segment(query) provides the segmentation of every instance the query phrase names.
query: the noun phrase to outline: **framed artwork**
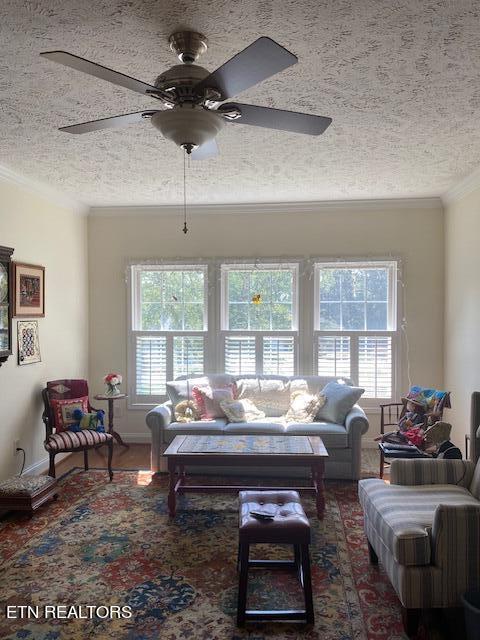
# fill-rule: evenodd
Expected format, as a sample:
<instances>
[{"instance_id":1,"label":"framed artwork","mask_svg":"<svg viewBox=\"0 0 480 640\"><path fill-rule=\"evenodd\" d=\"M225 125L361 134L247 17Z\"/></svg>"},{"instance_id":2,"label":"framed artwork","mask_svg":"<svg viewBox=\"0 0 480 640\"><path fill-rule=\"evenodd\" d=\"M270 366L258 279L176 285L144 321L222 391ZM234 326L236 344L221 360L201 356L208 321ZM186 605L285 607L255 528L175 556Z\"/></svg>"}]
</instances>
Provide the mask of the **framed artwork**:
<instances>
[{"instance_id":1,"label":"framed artwork","mask_svg":"<svg viewBox=\"0 0 480 640\"><path fill-rule=\"evenodd\" d=\"M13 315L16 317L43 317L45 314L45 303L44 299L45 287L45 271L44 267L19 263L13 263L14 269L14 302Z\"/></svg>"},{"instance_id":2,"label":"framed artwork","mask_svg":"<svg viewBox=\"0 0 480 640\"><path fill-rule=\"evenodd\" d=\"M39 362L41 361L38 332L38 321L26 321L20 320L17 324L18 348L18 365L24 365Z\"/></svg>"}]
</instances>

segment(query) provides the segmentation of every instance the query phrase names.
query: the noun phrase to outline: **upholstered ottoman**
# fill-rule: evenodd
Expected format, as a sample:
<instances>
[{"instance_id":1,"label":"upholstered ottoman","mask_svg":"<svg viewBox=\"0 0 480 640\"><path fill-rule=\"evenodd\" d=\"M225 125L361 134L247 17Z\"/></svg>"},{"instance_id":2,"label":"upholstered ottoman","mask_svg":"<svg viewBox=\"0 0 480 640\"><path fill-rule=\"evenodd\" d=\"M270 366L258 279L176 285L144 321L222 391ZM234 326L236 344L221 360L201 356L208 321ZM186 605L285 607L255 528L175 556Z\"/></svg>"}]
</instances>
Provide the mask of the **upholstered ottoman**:
<instances>
[{"instance_id":1,"label":"upholstered ottoman","mask_svg":"<svg viewBox=\"0 0 480 640\"><path fill-rule=\"evenodd\" d=\"M49 476L15 476L0 483L0 511L26 511L32 513L50 498L56 499L58 495L58 488L57 481L53 478Z\"/></svg>"},{"instance_id":2,"label":"upholstered ottoman","mask_svg":"<svg viewBox=\"0 0 480 640\"><path fill-rule=\"evenodd\" d=\"M240 507L239 520L239 550L238 554L239 572L239 586L237 610L237 624L242 627L246 621L285 620L302 621L312 625L314 621L309 552L310 534L310 525L302 506L298 492L294 491L270 490L272 491L240 491L239 496ZM305 610L272 610L266 611L246 610L249 567L293 567L297 572L304 592ZM293 546L294 560L249 560L250 544L269 543L288 544ZM257 519L251 512L271 511L274 515L273 519Z\"/></svg>"}]
</instances>

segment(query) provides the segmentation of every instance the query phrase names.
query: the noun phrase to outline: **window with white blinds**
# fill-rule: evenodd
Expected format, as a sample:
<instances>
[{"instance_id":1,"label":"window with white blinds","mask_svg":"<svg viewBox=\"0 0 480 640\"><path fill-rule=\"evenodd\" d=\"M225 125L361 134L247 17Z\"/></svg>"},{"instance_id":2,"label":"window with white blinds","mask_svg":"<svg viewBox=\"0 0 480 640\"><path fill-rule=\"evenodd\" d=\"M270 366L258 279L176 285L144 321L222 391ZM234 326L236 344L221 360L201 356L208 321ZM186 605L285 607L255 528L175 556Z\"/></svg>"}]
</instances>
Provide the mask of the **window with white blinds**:
<instances>
[{"instance_id":1,"label":"window with white blinds","mask_svg":"<svg viewBox=\"0 0 480 640\"><path fill-rule=\"evenodd\" d=\"M259 263L254 265L244 264L221 264L221 324L224 337L224 361L225 371L232 374L264 374L293 375L296 371L296 357L298 337L297 324L298 307L297 300L298 276L298 264L286 263L275 264Z\"/></svg>"},{"instance_id":2,"label":"window with white blinds","mask_svg":"<svg viewBox=\"0 0 480 640\"><path fill-rule=\"evenodd\" d=\"M395 261L382 262L373 261L369 263L317 263L315 267L315 326L317 362L317 371L319 375L346 377L365 389L364 398L387 400L393 398L395 381L395 357L397 304L396 293L397 265Z\"/></svg>"},{"instance_id":3,"label":"window with white blinds","mask_svg":"<svg viewBox=\"0 0 480 640\"><path fill-rule=\"evenodd\" d=\"M131 268L132 313L131 311L132 336L130 360L133 364L135 385L130 387L129 392L134 404L152 404L160 401L165 397L167 381L182 375L202 375L205 368L205 355L208 323L207 310L207 270L205 266L176 265L163 266L151 265L136 265Z\"/></svg>"},{"instance_id":4,"label":"window with white blinds","mask_svg":"<svg viewBox=\"0 0 480 640\"><path fill-rule=\"evenodd\" d=\"M309 259L274 262L270 259L252 264L246 261L209 259L203 264L135 265L130 268L130 289L131 301L128 382L129 405L139 407L157 404L166 399L166 382L181 376L195 376L222 371L234 375L303 375L316 374L326 377L348 378L366 390L360 403L367 409L377 407L379 403L397 397L396 387L399 376L399 346L401 342L397 324L397 261L389 260L321 262Z\"/></svg>"}]
</instances>

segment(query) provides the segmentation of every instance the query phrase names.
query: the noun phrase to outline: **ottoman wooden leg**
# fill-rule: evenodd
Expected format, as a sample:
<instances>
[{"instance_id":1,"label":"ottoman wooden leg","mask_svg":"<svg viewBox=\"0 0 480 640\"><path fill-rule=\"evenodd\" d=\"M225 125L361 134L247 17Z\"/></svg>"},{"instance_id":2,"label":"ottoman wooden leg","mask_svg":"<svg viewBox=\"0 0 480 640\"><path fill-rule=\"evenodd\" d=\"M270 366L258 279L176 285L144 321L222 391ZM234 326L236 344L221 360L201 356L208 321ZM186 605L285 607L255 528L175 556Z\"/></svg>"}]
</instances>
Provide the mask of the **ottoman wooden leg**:
<instances>
[{"instance_id":1,"label":"ottoman wooden leg","mask_svg":"<svg viewBox=\"0 0 480 640\"><path fill-rule=\"evenodd\" d=\"M301 549L302 583L305 601L305 615L307 624L314 624L314 618L313 599L311 581L311 574L310 563L309 548L307 544L302 544Z\"/></svg>"},{"instance_id":2,"label":"ottoman wooden leg","mask_svg":"<svg viewBox=\"0 0 480 640\"><path fill-rule=\"evenodd\" d=\"M240 566L237 608L237 626L244 626L245 622L245 617L247 598L248 575L249 561L249 543L240 543L239 552L239 568Z\"/></svg>"}]
</instances>

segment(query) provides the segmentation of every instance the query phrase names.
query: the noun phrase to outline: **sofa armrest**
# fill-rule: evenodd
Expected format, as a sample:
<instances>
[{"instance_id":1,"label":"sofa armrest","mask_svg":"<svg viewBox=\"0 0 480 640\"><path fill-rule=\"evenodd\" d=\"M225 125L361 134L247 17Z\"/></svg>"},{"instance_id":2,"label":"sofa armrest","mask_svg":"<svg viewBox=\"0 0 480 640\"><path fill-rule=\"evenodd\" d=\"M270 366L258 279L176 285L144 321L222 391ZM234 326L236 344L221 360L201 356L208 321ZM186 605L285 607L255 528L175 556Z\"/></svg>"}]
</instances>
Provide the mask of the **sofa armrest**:
<instances>
[{"instance_id":1,"label":"sofa armrest","mask_svg":"<svg viewBox=\"0 0 480 640\"><path fill-rule=\"evenodd\" d=\"M164 448L164 435L165 429L172 421L172 402L165 402L148 412L146 416L146 422L152 433L151 446L151 468L152 472L156 473L162 470L162 456Z\"/></svg>"},{"instance_id":2,"label":"sofa armrest","mask_svg":"<svg viewBox=\"0 0 480 640\"><path fill-rule=\"evenodd\" d=\"M172 403L169 401L157 406L148 412L146 416L146 420L147 426L151 429L163 429L171 423L172 419Z\"/></svg>"},{"instance_id":3,"label":"sofa armrest","mask_svg":"<svg viewBox=\"0 0 480 640\"><path fill-rule=\"evenodd\" d=\"M448 569L449 582L457 580L465 582L459 590L459 594L467 588L478 588L480 584L480 547L478 543L480 536L480 501L477 505L473 504L439 505L435 511L432 528L432 562L437 566ZM472 577L477 584L471 585Z\"/></svg>"},{"instance_id":4,"label":"sofa armrest","mask_svg":"<svg viewBox=\"0 0 480 640\"><path fill-rule=\"evenodd\" d=\"M475 466L472 461L452 459L423 459L392 459L390 469L390 480L391 484L403 485L421 485L444 484L453 484L469 488L471 483Z\"/></svg>"},{"instance_id":5,"label":"sofa armrest","mask_svg":"<svg viewBox=\"0 0 480 640\"><path fill-rule=\"evenodd\" d=\"M359 437L366 433L369 427L369 421L363 409L357 404L355 404L347 415L345 421L345 427L350 441L352 437Z\"/></svg>"}]
</instances>

